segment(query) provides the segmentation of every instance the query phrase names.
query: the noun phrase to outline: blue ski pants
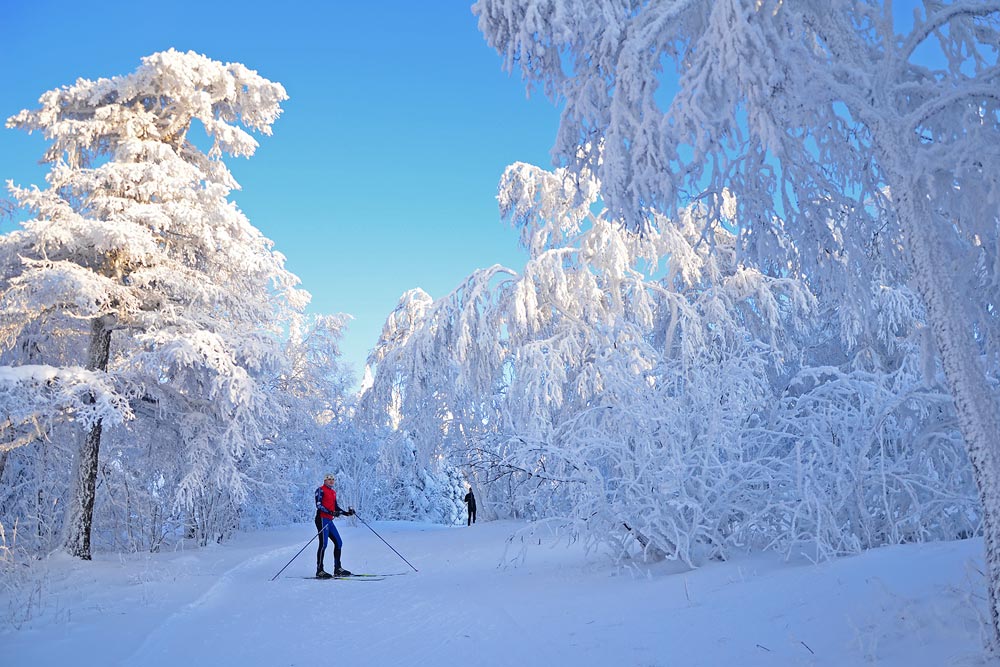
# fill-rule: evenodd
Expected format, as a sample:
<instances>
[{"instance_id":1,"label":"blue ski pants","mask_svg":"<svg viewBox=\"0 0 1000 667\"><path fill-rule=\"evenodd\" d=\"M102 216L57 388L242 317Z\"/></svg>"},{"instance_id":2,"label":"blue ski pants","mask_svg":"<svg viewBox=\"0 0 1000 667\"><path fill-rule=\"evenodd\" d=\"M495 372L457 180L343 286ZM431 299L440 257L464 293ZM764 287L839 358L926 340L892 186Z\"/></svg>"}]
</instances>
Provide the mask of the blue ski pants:
<instances>
[{"instance_id":1,"label":"blue ski pants","mask_svg":"<svg viewBox=\"0 0 1000 667\"><path fill-rule=\"evenodd\" d=\"M317 529L319 533L319 545L317 555L317 569L322 571L326 548L329 541L333 541L334 546L335 569L340 567L340 559L341 549L343 544L342 539L334 523L333 519L321 518L317 512L316 521Z\"/></svg>"}]
</instances>

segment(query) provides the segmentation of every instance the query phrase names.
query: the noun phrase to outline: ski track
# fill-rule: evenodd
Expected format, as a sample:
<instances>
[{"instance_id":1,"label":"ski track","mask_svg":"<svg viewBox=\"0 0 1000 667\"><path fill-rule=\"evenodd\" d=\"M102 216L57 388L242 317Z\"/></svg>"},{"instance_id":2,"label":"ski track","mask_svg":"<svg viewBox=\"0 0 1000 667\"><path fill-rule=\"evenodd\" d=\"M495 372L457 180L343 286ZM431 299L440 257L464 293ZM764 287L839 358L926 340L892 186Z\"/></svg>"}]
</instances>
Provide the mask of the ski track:
<instances>
[{"instance_id":1,"label":"ski track","mask_svg":"<svg viewBox=\"0 0 1000 667\"><path fill-rule=\"evenodd\" d=\"M123 660L122 665L141 664L148 664L158 646L163 650L173 644L175 640L171 638L172 632L176 632L176 625L185 623L202 608L221 596L225 589L229 587L238 573L242 573L264 563L268 562L282 554L294 552L294 547L281 547L245 559L223 572L213 584L195 600L169 615L149 632L136 650L127 658Z\"/></svg>"},{"instance_id":2,"label":"ski track","mask_svg":"<svg viewBox=\"0 0 1000 667\"><path fill-rule=\"evenodd\" d=\"M500 523L475 529L386 529L389 540L421 570L375 582L311 581L302 577L315 567L311 551L304 552L274 581L270 580L308 537L308 529L266 533L221 549L193 554L168 572L169 557L148 589L159 604L130 600L116 607L102 588L97 600L105 609L70 617L69 611L18 635L0 652L0 665L50 665L174 667L181 665L245 665L249 667L300 667L330 660L342 665L404 665L415 667L461 664L479 667L589 665L643 667L740 665L744 667L839 667L868 664L944 667L998 665L980 659L975 611L966 598L982 588L964 583L968 558L981 564L981 542L893 548L819 565L788 565L766 555L683 573L662 564L645 577L615 576L609 564L588 559L578 550L535 550L527 563L515 568L499 567L505 535L517 525ZM363 528L344 526L345 566L360 573L400 574L398 558ZM117 566L79 592L118 585L124 594L132 592ZM93 652L95 641L109 650Z\"/></svg>"},{"instance_id":3,"label":"ski track","mask_svg":"<svg viewBox=\"0 0 1000 667\"><path fill-rule=\"evenodd\" d=\"M347 630L359 646L364 646L365 664L390 664L398 658L400 644L415 647L407 656L407 665L430 667L445 664L470 664L484 667L517 664L562 664L562 660L556 655L536 628L526 627L512 611L510 600L495 598L476 574L459 571L451 574L431 572L416 576L400 578L398 585L380 587L369 596ZM501 651L496 651L498 636L511 638ZM464 600L460 605L449 605L446 601L457 600ZM435 635L439 641L427 642L424 638ZM490 648L484 649L484 640Z\"/></svg>"}]
</instances>

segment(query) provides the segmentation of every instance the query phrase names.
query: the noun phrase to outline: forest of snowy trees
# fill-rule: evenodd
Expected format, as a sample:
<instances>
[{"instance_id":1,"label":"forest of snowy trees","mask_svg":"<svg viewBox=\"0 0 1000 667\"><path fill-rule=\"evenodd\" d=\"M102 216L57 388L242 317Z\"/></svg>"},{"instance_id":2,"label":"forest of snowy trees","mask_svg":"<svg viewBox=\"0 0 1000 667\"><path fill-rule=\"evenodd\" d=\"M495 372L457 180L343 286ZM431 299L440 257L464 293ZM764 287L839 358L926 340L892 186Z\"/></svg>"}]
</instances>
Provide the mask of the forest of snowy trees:
<instances>
[{"instance_id":1,"label":"forest of snowy trees","mask_svg":"<svg viewBox=\"0 0 1000 667\"><path fill-rule=\"evenodd\" d=\"M837 305L842 344L871 351L860 370L877 373L901 372L908 364L883 366L878 347L905 363L908 345L895 339L910 326L922 330L923 384L947 396L932 409L918 404L916 413L958 431L970 461L979 497L976 522L985 537L994 646L1000 648L1000 432L996 378L999 333L993 296L997 288L1000 98L997 94L1000 3L990 1L916 2L907 7L877 0L804 1L746 0L658 2L551 2L544 0L480 0L473 6L483 33L511 71L518 68L528 83L564 105L555 155L574 176L593 171L602 183L601 195L613 219L637 233L655 226L656 212L670 213L694 200L707 207L709 220L726 215L726 190L734 197L739 260L775 276L802 276L820 300ZM925 443L958 438L957 434L926 435L921 419L897 444L875 445L887 452L907 450L920 457ZM887 524L898 527L926 505L914 501L903 516L890 511ZM832 433L826 439L825 448L856 447ZM847 524L854 539L865 535L863 527ZM809 423L805 413L795 412L795 427ZM942 472L936 469L929 478L936 490ZM869 392L847 391L853 402ZM718 240L706 233L704 242L714 247ZM879 415L879 429L892 422ZM938 523L920 517L921 527Z\"/></svg>"},{"instance_id":2,"label":"forest of snowy trees","mask_svg":"<svg viewBox=\"0 0 1000 667\"><path fill-rule=\"evenodd\" d=\"M283 88L241 65L218 63L198 54L169 51L148 56L133 74L77 83L43 94L40 108L11 116L7 127L43 133L50 146L43 159L50 167L45 188L10 186L15 204L29 214L16 231L0 236L3 276L0 285L0 402L3 412L0 452L0 545L7 564L60 549L89 560L93 548L124 551L157 550L186 539L202 545L224 539L236 530L311 518L312 492L325 471L338 470L340 491L373 516L422 517L457 522L464 485L457 468L419 464L413 443L355 422L350 377L343 366L338 345L349 316L304 314L310 296L284 267L284 258L228 198L237 185L223 158L252 156L258 144L252 133L269 135L287 96Z\"/></svg>"},{"instance_id":3,"label":"forest of snowy trees","mask_svg":"<svg viewBox=\"0 0 1000 667\"><path fill-rule=\"evenodd\" d=\"M155 550L182 540L219 541L238 529L309 519L310 494L325 470L337 471L339 490L368 517L461 522L465 488L476 490L482 518L526 518L525 531L583 542L622 561L676 559L693 566L748 550L773 550L823 559L890 544L985 536L994 632L1000 642L1000 449L997 406L998 325L992 297L998 286L1000 2L927 2L906 18L876 0L673 2L478 0L479 27L506 67L564 107L552 168L514 163L499 178L499 214L528 253L526 266L479 269L439 299L416 287L402 295L373 348L361 394L353 395L338 347L348 316L304 314L309 297L269 241L229 199L237 185L223 158L249 157L280 116L285 90L245 67L174 50L151 55L130 75L77 83L43 94L39 107L10 117L7 127L43 133L49 144L45 187L10 186L15 205L28 214L17 230L0 236L0 564L29 560L62 548L86 560L93 550Z\"/></svg>"}]
</instances>

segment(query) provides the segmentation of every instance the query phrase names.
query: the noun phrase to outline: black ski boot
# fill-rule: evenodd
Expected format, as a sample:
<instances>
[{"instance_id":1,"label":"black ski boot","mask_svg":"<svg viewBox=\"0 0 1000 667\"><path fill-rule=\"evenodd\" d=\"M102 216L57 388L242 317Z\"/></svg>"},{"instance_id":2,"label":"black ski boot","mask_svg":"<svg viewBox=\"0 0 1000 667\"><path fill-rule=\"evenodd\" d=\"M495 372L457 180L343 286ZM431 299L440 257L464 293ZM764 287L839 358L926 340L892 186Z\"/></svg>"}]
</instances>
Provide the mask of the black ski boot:
<instances>
[{"instance_id":1,"label":"black ski boot","mask_svg":"<svg viewBox=\"0 0 1000 667\"><path fill-rule=\"evenodd\" d=\"M336 577L344 577L351 576L351 572L341 567L341 549L335 547L333 552L335 562L334 575Z\"/></svg>"},{"instance_id":2,"label":"black ski boot","mask_svg":"<svg viewBox=\"0 0 1000 667\"><path fill-rule=\"evenodd\" d=\"M323 552L321 549L317 554L317 560L316 579L327 579L333 577L329 573L325 572L323 562Z\"/></svg>"}]
</instances>

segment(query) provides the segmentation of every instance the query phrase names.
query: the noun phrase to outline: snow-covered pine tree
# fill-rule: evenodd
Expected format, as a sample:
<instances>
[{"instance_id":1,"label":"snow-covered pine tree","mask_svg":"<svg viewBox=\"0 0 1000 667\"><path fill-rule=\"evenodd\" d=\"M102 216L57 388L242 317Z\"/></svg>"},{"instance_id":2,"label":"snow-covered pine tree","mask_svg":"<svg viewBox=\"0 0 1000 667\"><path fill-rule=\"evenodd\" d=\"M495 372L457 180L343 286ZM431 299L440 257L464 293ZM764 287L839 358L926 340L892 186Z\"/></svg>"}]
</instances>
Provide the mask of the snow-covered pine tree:
<instances>
[{"instance_id":1,"label":"snow-covered pine tree","mask_svg":"<svg viewBox=\"0 0 1000 667\"><path fill-rule=\"evenodd\" d=\"M238 63L223 64L191 52L168 51L148 56L133 74L94 81L84 79L41 95L39 109L23 111L7 120L8 127L41 132L51 144L43 159L51 165L45 189L11 187L15 200L34 214L18 231L0 238L3 256L17 259L7 265L0 297L2 348L10 351L40 330L50 339L69 339L68 353L49 357L56 366L85 366L87 377L107 376L110 387L147 413L146 419L172 422L175 435L166 454L179 468L175 501L193 511L201 499L214 508L220 492L230 504L244 497L240 468L258 452L263 424L277 417L275 404L263 392L259 378L281 362L277 328L288 312L302 309L309 296L296 288L298 279L284 268L284 259L227 197L238 186L221 158L225 155L250 157L258 145L249 132L268 134L286 96L284 89ZM65 546L72 555L89 560L97 464L104 420L93 419L80 447L65 522ZM204 150L193 137L198 131L208 139Z\"/></svg>"},{"instance_id":2,"label":"snow-covered pine tree","mask_svg":"<svg viewBox=\"0 0 1000 667\"><path fill-rule=\"evenodd\" d=\"M996 93L1000 31L1000 2L918 1L909 16L894 12L898 4L875 0L783 2L779 0L697 0L673 3L553 2L546 0L480 0L473 6L486 40L500 52L508 69L519 68L526 79L566 105L554 154L574 172L590 168L598 173L611 214L634 228L648 226L651 209L673 211L689 194L706 191L711 205L725 186L735 192L740 208L740 251L765 266L782 266L849 297L852 280L839 266L865 272L870 259L911 280L922 302L973 468L983 509L993 647L1000 651L1000 405L995 384L1000 335L994 304L998 274L1000 175L1000 98ZM858 308L859 299L845 298L844 308ZM776 220L785 220L787 235L777 232ZM581 156L580 145L595 147Z\"/></svg>"}]
</instances>

